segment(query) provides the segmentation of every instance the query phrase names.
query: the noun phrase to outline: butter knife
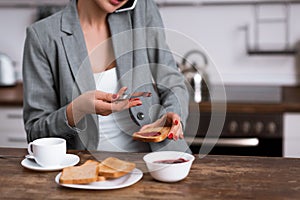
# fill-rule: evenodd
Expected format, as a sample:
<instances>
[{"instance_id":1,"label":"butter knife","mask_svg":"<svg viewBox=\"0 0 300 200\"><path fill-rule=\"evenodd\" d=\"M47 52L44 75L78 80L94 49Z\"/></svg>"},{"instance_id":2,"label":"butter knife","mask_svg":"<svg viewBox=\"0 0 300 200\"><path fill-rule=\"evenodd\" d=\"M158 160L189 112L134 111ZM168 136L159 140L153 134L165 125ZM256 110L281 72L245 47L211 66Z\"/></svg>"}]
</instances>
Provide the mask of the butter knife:
<instances>
[{"instance_id":1,"label":"butter knife","mask_svg":"<svg viewBox=\"0 0 300 200\"><path fill-rule=\"evenodd\" d=\"M146 97L151 97L152 95L152 93L150 92L135 92L131 94L124 94L118 99L115 101L121 101L128 100L133 98Z\"/></svg>"}]
</instances>

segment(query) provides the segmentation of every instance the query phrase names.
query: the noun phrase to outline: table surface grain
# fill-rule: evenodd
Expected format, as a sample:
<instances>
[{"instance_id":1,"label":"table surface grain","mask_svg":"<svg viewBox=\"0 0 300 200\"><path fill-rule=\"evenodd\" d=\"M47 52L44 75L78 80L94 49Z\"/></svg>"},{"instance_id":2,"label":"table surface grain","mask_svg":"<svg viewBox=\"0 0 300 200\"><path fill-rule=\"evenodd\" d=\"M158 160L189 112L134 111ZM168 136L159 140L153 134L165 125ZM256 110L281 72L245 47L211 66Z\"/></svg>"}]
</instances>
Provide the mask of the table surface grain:
<instances>
[{"instance_id":1,"label":"table surface grain","mask_svg":"<svg viewBox=\"0 0 300 200\"><path fill-rule=\"evenodd\" d=\"M26 149L0 148L1 155L10 155L14 157L0 158L0 190L1 198L6 199L110 199L212 199L216 200L221 199L273 199L299 199L300 195L300 159L284 158L252 157L222 156L208 156L201 158L197 155L190 172L187 178L177 183L163 183L154 180L146 170L146 167L142 159L144 153L103 153L96 152L92 153L83 151L69 151L80 156L80 161L79 165L83 163L88 159L97 159L101 160L109 156L119 157L118 158L135 162L138 168L144 172L143 178L135 184L126 188L111 190L87 190L66 188L56 184L54 180L59 171L53 172L40 172L34 171L24 168L20 164L26 153Z\"/></svg>"}]
</instances>

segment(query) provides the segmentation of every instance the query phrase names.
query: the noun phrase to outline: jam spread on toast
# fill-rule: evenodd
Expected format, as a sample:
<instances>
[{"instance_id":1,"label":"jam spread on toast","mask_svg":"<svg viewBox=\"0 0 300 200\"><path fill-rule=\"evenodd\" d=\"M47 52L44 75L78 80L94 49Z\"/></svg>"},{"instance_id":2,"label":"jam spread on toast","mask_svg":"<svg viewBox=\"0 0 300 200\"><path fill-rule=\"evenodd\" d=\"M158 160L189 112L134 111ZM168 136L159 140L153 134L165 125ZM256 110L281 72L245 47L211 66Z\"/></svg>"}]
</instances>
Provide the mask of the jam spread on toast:
<instances>
[{"instance_id":1,"label":"jam spread on toast","mask_svg":"<svg viewBox=\"0 0 300 200\"><path fill-rule=\"evenodd\" d=\"M154 137L162 135L161 134L161 132L157 132L153 131L154 132L139 132L138 135L146 137Z\"/></svg>"}]
</instances>

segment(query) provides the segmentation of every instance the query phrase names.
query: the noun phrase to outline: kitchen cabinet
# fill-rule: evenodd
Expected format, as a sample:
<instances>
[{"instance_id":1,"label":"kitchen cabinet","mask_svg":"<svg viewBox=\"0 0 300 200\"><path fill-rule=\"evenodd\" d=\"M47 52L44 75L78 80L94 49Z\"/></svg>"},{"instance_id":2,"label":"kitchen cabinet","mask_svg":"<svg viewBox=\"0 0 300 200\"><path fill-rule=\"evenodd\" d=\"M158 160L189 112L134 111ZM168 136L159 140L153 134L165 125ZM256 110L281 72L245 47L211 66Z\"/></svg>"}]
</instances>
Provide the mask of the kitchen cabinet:
<instances>
[{"instance_id":1,"label":"kitchen cabinet","mask_svg":"<svg viewBox=\"0 0 300 200\"><path fill-rule=\"evenodd\" d=\"M299 158L300 156L300 144L299 146L300 140L300 113L285 113L284 116L284 157L295 157Z\"/></svg>"},{"instance_id":2,"label":"kitchen cabinet","mask_svg":"<svg viewBox=\"0 0 300 200\"><path fill-rule=\"evenodd\" d=\"M0 119L1 123L0 130L0 147L10 147L23 148L27 147L26 133L24 129L23 118L23 112L22 107L15 107L11 106L13 107L0 107Z\"/></svg>"}]
</instances>

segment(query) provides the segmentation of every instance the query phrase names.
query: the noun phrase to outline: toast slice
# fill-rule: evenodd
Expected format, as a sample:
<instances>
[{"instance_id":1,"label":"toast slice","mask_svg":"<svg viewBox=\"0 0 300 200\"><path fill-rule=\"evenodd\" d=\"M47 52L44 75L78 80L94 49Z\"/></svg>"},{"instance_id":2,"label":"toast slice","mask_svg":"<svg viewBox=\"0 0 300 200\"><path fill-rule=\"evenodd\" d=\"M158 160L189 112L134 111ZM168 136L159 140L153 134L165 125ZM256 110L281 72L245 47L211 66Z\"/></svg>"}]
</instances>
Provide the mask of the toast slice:
<instances>
[{"instance_id":1,"label":"toast slice","mask_svg":"<svg viewBox=\"0 0 300 200\"><path fill-rule=\"evenodd\" d=\"M102 179L98 177L99 163L99 162L91 160L89 160L84 163L84 164L80 166L76 166L68 167L64 168L60 177L59 182L63 184L86 184L100 180Z\"/></svg>"},{"instance_id":2,"label":"toast slice","mask_svg":"<svg viewBox=\"0 0 300 200\"><path fill-rule=\"evenodd\" d=\"M108 157L99 164L99 176L103 176L106 178L118 178L127 174L133 170L136 166L135 163L122 160L119 159L114 157Z\"/></svg>"},{"instance_id":3,"label":"toast slice","mask_svg":"<svg viewBox=\"0 0 300 200\"><path fill-rule=\"evenodd\" d=\"M88 160L82 165L86 165L93 164L91 165L95 164L95 161L98 165L98 170L99 168L99 162L92 160ZM97 180L98 181L105 181L106 179L106 177L98 175Z\"/></svg>"},{"instance_id":4,"label":"toast slice","mask_svg":"<svg viewBox=\"0 0 300 200\"><path fill-rule=\"evenodd\" d=\"M154 127L156 128L151 128L145 129L145 130L141 132L137 132L133 133L133 139L135 140L139 140L145 142L160 142L166 139L170 130L171 127Z\"/></svg>"}]
</instances>

